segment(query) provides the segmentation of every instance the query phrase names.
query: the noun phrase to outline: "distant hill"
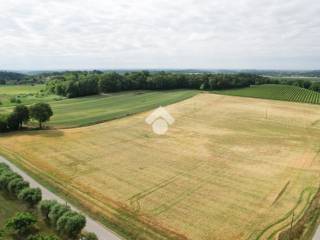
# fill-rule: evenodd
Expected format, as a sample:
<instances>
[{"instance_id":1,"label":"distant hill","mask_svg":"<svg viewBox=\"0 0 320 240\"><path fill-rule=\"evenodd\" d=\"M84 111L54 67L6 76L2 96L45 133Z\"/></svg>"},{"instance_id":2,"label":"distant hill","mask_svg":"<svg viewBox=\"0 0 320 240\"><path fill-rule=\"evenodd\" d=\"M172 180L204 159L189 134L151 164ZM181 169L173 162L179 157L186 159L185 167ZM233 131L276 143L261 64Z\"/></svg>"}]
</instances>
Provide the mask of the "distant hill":
<instances>
[{"instance_id":1,"label":"distant hill","mask_svg":"<svg viewBox=\"0 0 320 240\"><path fill-rule=\"evenodd\" d=\"M320 104L320 93L310 90L302 88L296 86L284 85L266 84L264 85L260 85L252 86L247 88L230 90L214 91L214 93L226 95L257 98L279 100L305 103Z\"/></svg>"},{"instance_id":2,"label":"distant hill","mask_svg":"<svg viewBox=\"0 0 320 240\"><path fill-rule=\"evenodd\" d=\"M26 75L20 73L4 71L0 71L0 84L5 84L5 82L10 81L19 81L23 80L26 76Z\"/></svg>"}]
</instances>

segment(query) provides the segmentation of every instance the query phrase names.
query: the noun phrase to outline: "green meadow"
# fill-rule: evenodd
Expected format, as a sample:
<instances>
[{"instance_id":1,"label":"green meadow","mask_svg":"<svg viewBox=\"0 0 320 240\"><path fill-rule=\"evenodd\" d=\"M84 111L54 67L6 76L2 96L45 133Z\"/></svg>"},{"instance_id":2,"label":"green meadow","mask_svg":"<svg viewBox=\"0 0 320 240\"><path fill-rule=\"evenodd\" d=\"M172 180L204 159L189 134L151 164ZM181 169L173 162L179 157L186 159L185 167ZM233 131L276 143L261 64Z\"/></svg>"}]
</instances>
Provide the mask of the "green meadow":
<instances>
[{"instance_id":1,"label":"green meadow","mask_svg":"<svg viewBox=\"0 0 320 240\"><path fill-rule=\"evenodd\" d=\"M111 94L97 95L79 98L67 99L54 95L47 95L40 91L45 87L42 85L38 85L34 86L16 86L0 87L0 96L5 99L0 107L0 113L8 113L12 110L13 106L19 103L9 103L10 96L20 96L19 98L22 104L29 105L39 102L48 102L52 107L54 115L48 125L52 127L64 128L84 126L123 117L136 113L145 111L170 104L192 97L199 92L195 90L180 90L158 91L130 91Z\"/></svg>"}]
</instances>

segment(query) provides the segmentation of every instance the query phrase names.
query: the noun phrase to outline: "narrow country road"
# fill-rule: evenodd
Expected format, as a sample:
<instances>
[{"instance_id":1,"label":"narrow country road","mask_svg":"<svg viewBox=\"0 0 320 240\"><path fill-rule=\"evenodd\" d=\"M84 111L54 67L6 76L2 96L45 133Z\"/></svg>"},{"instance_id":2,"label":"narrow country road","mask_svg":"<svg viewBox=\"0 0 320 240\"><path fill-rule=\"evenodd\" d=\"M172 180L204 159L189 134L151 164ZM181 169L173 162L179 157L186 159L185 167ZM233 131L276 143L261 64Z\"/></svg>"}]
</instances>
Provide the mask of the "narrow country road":
<instances>
[{"instance_id":1,"label":"narrow country road","mask_svg":"<svg viewBox=\"0 0 320 240\"><path fill-rule=\"evenodd\" d=\"M313 238L313 240L320 240L320 228L319 226Z\"/></svg>"},{"instance_id":2,"label":"narrow country road","mask_svg":"<svg viewBox=\"0 0 320 240\"><path fill-rule=\"evenodd\" d=\"M1 156L0 157L0 162L6 163L6 164L10 166L11 169L21 175L24 179L30 183L30 186L39 188L43 191L42 192L43 199L50 200L55 200L61 203L65 203L66 201L54 194L37 182L27 174L6 159ZM86 217L87 223L85 229L87 231L93 232L98 236L99 240L120 240L121 238L98 222L94 220L88 216L86 214L82 213ZM78 209L73 206L69 204L68 205L73 209L80 212Z\"/></svg>"}]
</instances>

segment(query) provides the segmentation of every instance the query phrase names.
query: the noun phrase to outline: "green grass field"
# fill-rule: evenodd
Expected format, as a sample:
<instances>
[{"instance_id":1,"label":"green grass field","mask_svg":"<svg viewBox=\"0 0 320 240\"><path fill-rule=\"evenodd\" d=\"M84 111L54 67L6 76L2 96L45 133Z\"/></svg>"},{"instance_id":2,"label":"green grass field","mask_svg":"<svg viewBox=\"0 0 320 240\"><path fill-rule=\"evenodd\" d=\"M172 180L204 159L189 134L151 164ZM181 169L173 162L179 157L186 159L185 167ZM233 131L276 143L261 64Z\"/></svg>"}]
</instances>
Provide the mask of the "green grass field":
<instances>
[{"instance_id":1,"label":"green grass field","mask_svg":"<svg viewBox=\"0 0 320 240\"><path fill-rule=\"evenodd\" d=\"M53 127L63 128L68 127L74 127L83 126L127 116L132 114L149 110L160 106L164 106L170 104L183 100L196 95L199 91L191 90L174 90L170 91L134 91L103 95L98 95L87 97L68 99L58 101L43 99L41 100L48 102L52 107L54 115L48 124ZM12 106L10 107L0 107L0 113L7 113L12 111Z\"/></svg>"},{"instance_id":2,"label":"green grass field","mask_svg":"<svg viewBox=\"0 0 320 240\"><path fill-rule=\"evenodd\" d=\"M180 90L176 91L164 91L126 92L100 96L96 96L72 99L53 102L51 104L54 112L54 116L49 124L50 126L61 127L72 127L83 126L127 116L132 114L149 110L160 106L164 106L170 104L186 99L193 96L198 93L197 91L187 90Z\"/></svg>"},{"instance_id":3,"label":"green grass field","mask_svg":"<svg viewBox=\"0 0 320 240\"><path fill-rule=\"evenodd\" d=\"M8 112L9 111L11 107L17 105L17 102L11 102L9 99L14 98L18 100L23 104L28 105L39 102L47 102L64 99L62 97L54 95L49 95L41 91L42 90L44 89L44 85L37 84L39 85L18 85L0 86L0 110L2 107L2 112L7 108ZM1 114L1 109L0 112Z\"/></svg>"},{"instance_id":4,"label":"green grass field","mask_svg":"<svg viewBox=\"0 0 320 240\"><path fill-rule=\"evenodd\" d=\"M7 197L5 197L1 192L0 195L0 229L2 228L7 220L8 219L14 216L15 214L16 213L20 211L25 211L26 209L26 207L25 207L17 202L17 201L10 199Z\"/></svg>"},{"instance_id":5,"label":"green grass field","mask_svg":"<svg viewBox=\"0 0 320 240\"><path fill-rule=\"evenodd\" d=\"M0 95L4 94L9 95L28 94L37 93L44 88L44 85L38 84L36 85L6 85L0 86Z\"/></svg>"},{"instance_id":6,"label":"green grass field","mask_svg":"<svg viewBox=\"0 0 320 240\"><path fill-rule=\"evenodd\" d=\"M248 88L228 90L216 91L213 93L233 96L249 97L258 98L289 101L305 103L320 104L320 93L309 90L294 86L284 85L280 85L269 84L265 85L252 86Z\"/></svg>"}]
</instances>

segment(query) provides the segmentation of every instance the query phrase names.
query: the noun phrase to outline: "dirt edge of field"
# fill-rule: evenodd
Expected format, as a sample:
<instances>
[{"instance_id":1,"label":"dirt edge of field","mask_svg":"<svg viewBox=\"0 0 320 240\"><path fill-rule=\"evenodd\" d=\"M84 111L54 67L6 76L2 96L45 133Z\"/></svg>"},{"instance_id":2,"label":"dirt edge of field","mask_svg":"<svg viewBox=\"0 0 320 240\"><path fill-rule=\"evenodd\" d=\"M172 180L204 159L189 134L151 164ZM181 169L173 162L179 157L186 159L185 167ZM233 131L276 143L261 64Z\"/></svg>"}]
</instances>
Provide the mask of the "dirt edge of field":
<instances>
[{"instance_id":1,"label":"dirt edge of field","mask_svg":"<svg viewBox=\"0 0 320 240\"><path fill-rule=\"evenodd\" d=\"M280 233L278 239L281 240L291 240L296 239L307 240L311 240L316 231L318 226L320 222L320 185L317 191L317 192L309 205L302 216L291 226L293 227L288 228Z\"/></svg>"}]
</instances>

